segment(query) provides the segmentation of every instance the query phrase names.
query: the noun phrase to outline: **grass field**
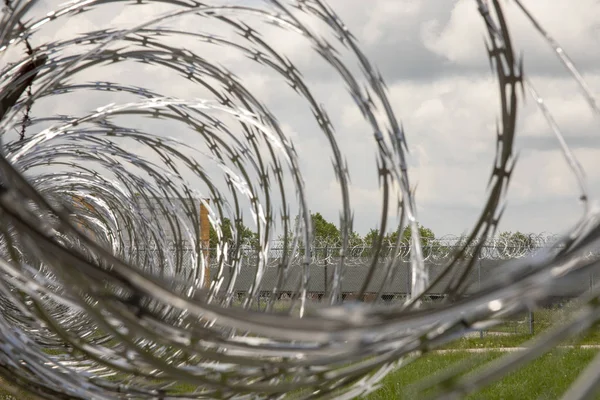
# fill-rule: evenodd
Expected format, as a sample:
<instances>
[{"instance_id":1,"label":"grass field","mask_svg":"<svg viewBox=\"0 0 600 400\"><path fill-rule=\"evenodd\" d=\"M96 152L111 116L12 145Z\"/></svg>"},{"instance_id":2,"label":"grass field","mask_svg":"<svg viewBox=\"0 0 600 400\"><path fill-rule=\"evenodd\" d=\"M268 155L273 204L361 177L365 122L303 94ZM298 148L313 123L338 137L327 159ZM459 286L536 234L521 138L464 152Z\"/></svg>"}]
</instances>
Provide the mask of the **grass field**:
<instances>
[{"instance_id":1,"label":"grass field","mask_svg":"<svg viewBox=\"0 0 600 400\"><path fill-rule=\"evenodd\" d=\"M533 399L558 399L592 358L597 354L598 350L594 349L556 349L527 366L507 376L500 381L466 398L469 399L518 399L522 400ZM435 377L437 373L464 362L469 362L472 370L502 355L501 351L492 351L474 354L462 351L441 354L432 353L417 360L385 378L379 390L364 398L364 400L378 400L419 399L428 394L434 394L435 390L420 391L419 383L426 382L428 377ZM17 398L6 394L0 394L0 399L27 400L31 397L21 393Z\"/></svg>"},{"instance_id":2,"label":"grass field","mask_svg":"<svg viewBox=\"0 0 600 400\"><path fill-rule=\"evenodd\" d=\"M572 349L566 350L558 349L549 353L528 365L509 375L500 381L466 398L469 399L517 399L521 400L534 399L558 399L599 350L593 349ZM434 390L421 392L418 384L423 378L434 377L438 373L462 362L470 362L474 371L479 366L502 355L500 351L492 351L476 354L459 351L450 353L438 354L432 353L387 376L382 383L381 389L366 397L365 400L419 399L428 394L434 394Z\"/></svg>"},{"instance_id":3,"label":"grass field","mask_svg":"<svg viewBox=\"0 0 600 400\"><path fill-rule=\"evenodd\" d=\"M380 389L364 398L364 400L386 399L417 399L435 393L436 387L425 391L423 385L443 371L468 362L469 366L468 370L473 371L503 354L502 348L518 347L535 336L527 333L513 333L515 321L508 321L481 336L477 334L443 346L447 352L433 352L420 358L387 376L383 381ZM596 328L582 336L563 343L575 348L558 348L493 384L467 398L472 399L558 399L600 349L579 348L578 345L600 345L600 328ZM571 307L566 308L543 310L535 313L536 335L558 322L562 320L570 313ZM0 391L0 399L28 400L32 398L23 393L13 397ZM473 353L472 349L486 349L482 352ZM523 318L519 317L514 320L521 324Z\"/></svg>"}]
</instances>

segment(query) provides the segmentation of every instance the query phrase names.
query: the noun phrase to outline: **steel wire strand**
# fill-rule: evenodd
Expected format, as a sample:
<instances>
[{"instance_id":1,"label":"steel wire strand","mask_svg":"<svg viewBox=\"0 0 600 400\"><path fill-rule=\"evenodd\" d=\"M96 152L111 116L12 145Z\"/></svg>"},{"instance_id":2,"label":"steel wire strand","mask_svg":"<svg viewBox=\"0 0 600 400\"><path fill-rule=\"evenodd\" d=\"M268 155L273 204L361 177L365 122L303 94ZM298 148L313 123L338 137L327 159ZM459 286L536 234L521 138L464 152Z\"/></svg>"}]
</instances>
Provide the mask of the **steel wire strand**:
<instances>
[{"instance_id":1,"label":"steel wire strand","mask_svg":"<svg viewBox=\"0 0 600 400\"><path fill-rule=\"evenodd\" d=\"M0 376L40 398L353 398L373 391L388 372L467 332L519 313L552 296L554 284L597 268L598 211L587 207L581 221L562 236L531 236L515 240L491 237L503 213L503 201L515 162L512 152L518 106L516 87L521 84L522 69L514 54L507 22L498 1L475 1L489 34L490 54L500 84L502 120L489 194L479 220L469 236L428 241L420 237L407 164L406 136L387 97L385 83L334 10L318 0L246 2L165 0L151 3L165 7L166 13L127 23L31 46L47 27L99 10L144 6L120 1L73 1L42 14L35 0L12 1L0 21L0 52L5 59L0 76L0 95L2 100L0 178ZM333 241L314 237L308 196L299 153L274 109L269 109L250 85L221 62L180 44L189 41L241 55L264 74L275 75L300 97L326 141L340 197L340 237ZM260 32L267 29L300 37L340 80L363 116L375 146L382 207L379 216L379 234L372 242L354 238L349 168L343 149L347 136L337 131L316 90L280 48ZM200 89L201 97L143 87L118 78L96 79L103 71L130 65L149 66ZM468 392L490 382L580 330L567 328L533 345L530 354L443 387L439 396ZM470 273L481 259L507 262L465 298L474 285ZM580 184L585 201L588 196L575 160L546 107L542 107ZM360 271L364 278L355 293L361 302L345 301L345 276ZM388 220L398 210L398 234L408 225L412 239L385 240ZM583 329L598 320L593 300L574 324ZM208 213L215 247L208 249L200 217L202 208ZM380 297L398 291L399 276L407 283L404 297L382 305ZM79 109L74 100L89 96L104 104L92 111ZM424 295L435 287L447 300L431 304L423 302ZM257 236L248 241L242 229L250 214ZM587 394L591 377L584 377L575 393ZM168 26L188 19L196 22L191 29ZM319 279L321 300L314 300L309 293ZM361 71L357 74L340 54L350 55ZM322 24L329 37L306 22L307 18ZM375 302L364 301L366 294L374 294Z\"/></svg>"}]
</instances>

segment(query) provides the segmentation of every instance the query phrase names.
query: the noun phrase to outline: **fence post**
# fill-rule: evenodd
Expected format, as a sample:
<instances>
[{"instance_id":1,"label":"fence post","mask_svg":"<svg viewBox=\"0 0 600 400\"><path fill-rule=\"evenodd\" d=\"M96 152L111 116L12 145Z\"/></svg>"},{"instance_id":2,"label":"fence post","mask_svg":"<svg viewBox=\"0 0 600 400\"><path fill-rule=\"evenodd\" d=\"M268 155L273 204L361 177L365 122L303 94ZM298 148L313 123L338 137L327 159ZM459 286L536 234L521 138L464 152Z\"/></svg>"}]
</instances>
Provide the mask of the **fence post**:
<instances>
[{"instance_id":1,"label":"fence post","mask_svg":"<svg viewBox=\"0 0 600 400\"><path fill-rule=\"evenodd\" d=\"M478 290L481 290L481 258L479 258L478 269Z\"/></svg>"},{"instance_id":2,"label":"fence post","mask_svg":"<svg viewBox=\"0 0 600 400\"><path fill-rule=\"evenodd\" d=\"M325 295L328 291L328 261L329 251L328 246L326 243L325 250L324 270L324 282L323 295Z\"/></svg>"},{"instance_id":3,"label":"fence post","mask_svg":"<svg viewBox=\"0 0 600 400\"><path fill-rule=\"evenodd\" d=\"M205 270L204 271L204 284L206 288L210 287L210 223L209 219L208 210L202 202L200 205L200 228L201 238L202 256L204 259Z\"/></svg>"},{"instance_id":4,"label":"fence post","mask_svg":"<svg viewBox=\"0 0 600 400\"><path fill-rule=\"evenodd\" d=\"M406 290L406 299L408 299L410 298L411 290L411 264L405 262L406 267L407 271Z\"/></svg>"},{"instance_id":5,"label":"fence post","mask_svg":"<svg viewBox=\"0 0 600 400\"><path fill-rule=\"evenodd\" d=\"M477 257L479 258L478 267L478 289L480 292L481 288L481 257ZM482 329L480 329L479 332L480 339L483 339L484 335L484 333Z\"/></svg>"},{"instance_id":6,"label":"fence post","mask_svg":"<svg viewBox=\"0 0 600 400\"><path fill-rule=\"evenodd\" d=\"M529 332L532 336L534 333L534 323L535 323L534 319L534 315L533 311L530 310L529 313Z\"/></svg>"}]
</instances>

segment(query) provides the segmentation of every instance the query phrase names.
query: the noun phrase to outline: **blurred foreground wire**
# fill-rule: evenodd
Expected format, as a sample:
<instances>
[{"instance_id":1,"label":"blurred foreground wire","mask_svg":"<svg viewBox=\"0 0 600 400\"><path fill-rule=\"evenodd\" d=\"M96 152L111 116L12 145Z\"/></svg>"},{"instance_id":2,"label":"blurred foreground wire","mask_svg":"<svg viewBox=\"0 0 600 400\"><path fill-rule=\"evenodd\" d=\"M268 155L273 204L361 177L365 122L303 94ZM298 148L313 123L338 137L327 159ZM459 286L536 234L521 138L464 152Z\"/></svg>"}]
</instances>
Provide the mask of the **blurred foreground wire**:
<instances>
[{"instance_id":1,"label":"blurred foreground wire","mask_svg":"<svg viewBox=\"0 0 600 400\"><path fill-rule=\"evenodd\" d=\"M545 302L562 281L597 268L598 211L588 206L585 178L534 87L523 78L499 1L474 0L488 33L489 56L499 83L501 114L489 193L471 234L452 244L421 242L407 168L405 136L387 97L384 81L334 11L320 1L207 1L167 0L159 2L83 1L55 4L7 0L0 24L0 48L5 60L1 65L0 250L0 374L7 385L23 388L42 398L114 399L219 398L352 398L370 392L386 374L439 345ZM491 238L503 210L502 206L515 160L512 153L520 86L524 86L543 111L579 183L584 210L580 222L561 237L531 238L516 247ZM294 90L311 112L329 144L340 193L341 238L338 243L314 243L309 202L295 144L277 118L233 72L197 51L180 46L185 40L241 55ZM328 114L307 82L285 54L286 43L270 43L260 32L268 29L292 34L309 45L345 86L370 128L370 140L375 141L382 198L380 236L366 246L353 238L348 166ZM525 352L511 355L472 374L429 384L439 387L439 397L461 396L499 378L594 324L600 316L597 288L585 294L580 312L567 324L541 335ZM29 45L48 26L66 24L98 8L115 14L138 7L136 20L70 37L47 36L39 46ZM149 66L186 80L181 96L163 95L150 87L128 83L137 73L101 81L102 73L122 64L135 69ZM409 262L411 280L405 297L385 306L378 300L394 284L401 262ZM506 261L474 291L468 278L482 254ZM367 272L354 292L355 300L373 294L370 301L343 301L344 275L359 259ZM398 232L408 225L412 229L411 243L384 243L385 222L401 206ZM566 398L584 398L594 390L600 374L594 362ZM205 211L218 238L223 238L223 218L233 220L232 241L217 240L217 248L209 249L207 227L200 224ZM308 296L313 264L330 267L319 299ZM593 107L594 99L564 52L537 26L575 76ZM257 236L251 244L243 240L240 231L245 214L253 215ZM235 287L243 268L252 270L252 282L242 293ZM443 283L443 297L435 303L423 301L432 288ZM96 94L96 111L80 112L79 102ZM361 71L356 74L337 54L348 52ZM147 17L148 4L162 7L163 15ZM191 86L202 89L203 97L187 98ZM272 248L275 231L283 233L275 253Z\"/></svg>"}]
</instances>

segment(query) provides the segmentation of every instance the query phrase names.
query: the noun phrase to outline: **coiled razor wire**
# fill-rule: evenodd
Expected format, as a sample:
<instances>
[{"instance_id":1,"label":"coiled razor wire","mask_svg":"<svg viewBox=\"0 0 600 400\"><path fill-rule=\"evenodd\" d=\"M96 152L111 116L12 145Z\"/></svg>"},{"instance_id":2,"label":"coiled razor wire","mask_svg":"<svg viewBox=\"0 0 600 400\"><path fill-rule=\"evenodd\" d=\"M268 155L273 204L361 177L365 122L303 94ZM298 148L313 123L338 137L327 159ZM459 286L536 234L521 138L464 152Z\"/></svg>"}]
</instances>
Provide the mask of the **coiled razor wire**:
<instances>
[{"instance_id":1,"label":"coiled razor wire","mask_svg":"<svg viewBox=\"0 0 600 400\"><path fill-rule=\"evenodd\" d=\"M361 51L354 37L330 7L317 0L214 1L174 0L136 2L85 0L53 5L26 0L5 0L0 27L0 50L2 54L0 143L1 270L0 369L3 387L22 388L41 398L64 399L169 398L353 398L372 391L388 372L461 335L536 306L552 295L556 283L595 268L599 235L598 212L589 206L584 175L540 97L523 75L499 1L474 0L488 34L488 52L499 83L501 114L489 193L471 233L452 245L421 243L407 168L405 135L387 97L384 79ZM508 246L491 238L502 213L503 201L514 164L513 148L520 85L533 97L548 121L580 186L584 210L581 220L563 236ZM244 55L265 73L277 76L301 97L327 140L340 193L340 242L315 244L308 198L296 148L286 129L241 78L200 52L184 48L183 43L203 43L220 51ZM378 238L367 244L353 239L349 169L329 115L297 67L285 56L285 45L271 43L260 32L265 29L292 34L305 41L342 81L370 128L365 140L375 141L382 200ZM544 334L523 351L463 377L456 366L446 380L430 381L445 398L460 397L522 366L569 337L584 331L600 318L597 288L583 298L580 311L566 324ZM167 96L152 88L152 78L142 88L115 74L107 81L78 82L76 76L95 77L113 66L150 66L185 78L187 88L201 88L203 97ZM401 261L410 262L411 285L406 298L389 305L366 301L342 302L343 276L360 256L367 271L355 297L388 291ZM117 13L132 7L140 12L126 25L57 38L50 33L36 41L47 26L63 26L97 8ZM486 256L509 260L478 290L465 298L476 259ZM579 84L593 110L598 113L596 101L568 57L519 2L515 0ZM223 238L222 220L232 220L232 241L218 240L217 248L208 250L201 229L200 205L207 210L217 238ZM586 398L600 382L597 358L564 398ZM330 264L330 279L319 302L309 296L311 264ZM388 219L400 208L398 230L411 227L411 242L383 243ZM244 241L240 231L245 214L252 215L257 236L251 244ZM95 96L110 100L91 112L79 112L80 100ZM252 282L244 293L235 289L242 268L252 268ZM443 281L444 299L435 303L423 302L425 293ZM344 51L360 69L357 73L338 55ZM147 17L147 7L163 7L164 15ZM375 275L387 277L375 290L370 287ZM276 279L265 285L265 272L275 269ZM284 287L291 300L277 304ZM151 126L171 127L168 132L152 132ZM193 21L184 29L175 23L181 20ZM430 260L439 267L434 275L428 267ZM51 112L61 105L70 113ZM283 235L274 247L276 231Z\"/></svg>"}]
</instances>

